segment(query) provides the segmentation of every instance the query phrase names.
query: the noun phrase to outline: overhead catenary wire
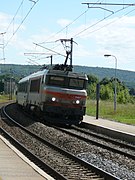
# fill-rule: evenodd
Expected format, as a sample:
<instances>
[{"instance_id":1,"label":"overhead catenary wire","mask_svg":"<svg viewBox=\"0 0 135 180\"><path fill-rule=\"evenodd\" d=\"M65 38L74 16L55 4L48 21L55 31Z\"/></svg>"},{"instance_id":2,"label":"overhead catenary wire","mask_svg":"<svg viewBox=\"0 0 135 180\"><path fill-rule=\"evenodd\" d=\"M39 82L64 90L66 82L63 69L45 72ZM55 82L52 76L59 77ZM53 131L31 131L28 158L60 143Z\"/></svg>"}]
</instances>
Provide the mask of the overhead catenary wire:
<instances>
[{"instance_id":1,"label":"overhead catenary wire","mask_svg":"<svg viewBox=\"0 0 135 180\"><path fill-rule=\"evenodd\" d=\"M124 7L118 10L111 14L110 14L102 19L91 25L79 32L72 36L75 38L76 36L76 38L80 36L79 35L91 28L97 25L110 17L119 12L129 7L130 6L125 6L127 7ZM131 12L124 14L126 15L132 12L134 10L129 11ZM104 27L106 26L108 25L104 25ZM115 21L116 21L116 20L115 19ZM98 27L98 29L99 29L99 28ZM93 31L94 33L94 30ZM96 30L95 29L95 31L96 31Z\"/></svg>"},{"instance_id":2,"label":"overhead catenary wire","mask_svg":"<svg viewBox=\"0 0 135 180\"><path fill-rule=\"evenodd\" d=\"M122 5L127 6L135 6L135 3L130 4L128 3L123 4L125 3L103 3L99 2L101 3L93 2L95 3L91 2L92 3L85 2L87 3L81 3L83 4L87 4L89 8L89 5L104 5L117 6L115 5L120 6L124 6Z\"/></svg>"},{"instance_id":3,"label":"overhead catenary wire","mask_svg":"<svg viewBox=\"0 0 135 180\"><path fill-rule=\"evenodd\" d=\"M135 9L132 10L120 17L119 17L116 19L102 26L97 29L93 30L94 31L89 32L90 34L94 33L107 26L109 26L109 25L114 23L120 19L124 18L124 16L129 14L133 12L134 10L135 12Z\"/></svg>"},{"instance_id":4,"label":"overhead catenary wire","mask_svg":"<svg viewBox=\"0 0 135 180\"><path fill-rule=\"evenodd\" d=\"M36 65L38 65L42 66L34 60L29 58L28 59L29 61L27 62L32 63Z\"/></svg>"},{"instance_id":5,"label":"overhead catenary wire","mask_svg":"<svg viewBox=\"0 0 135 180\"><path fill-rule=\"evenodd\" d=\"M81 17L86 14L89 9L86 10L78 16L71 22L63 28L57 32L52 35L44 41L37 44L41 44L48 43L47 41L52 38L56 36L56 35L60 33L66 29L79 19ZM99 1L101 2L104 0L100 1L100 0L95 1L98 3ZM66 33L67 35L67 30Z\"/></svg>"},{"instance_id":6,"label":"overhead catenary wire","mask_svg":"<svg viewBox=\"0 0 135 180\"><path fill-rule=\"evenodd\" d=\"M19 25L16 29L11 36L7 41L4 46L4 48L7 46L13 37L17 32L24 22L34 7L35 5L39 0L35 1L32 1L33 3L32 7L30 9L25 16ZM17 11L14 17L16 17L16 16L18 12L18 11L22 5L23 4L23 0ZM32 0L30 0L30 1L31 1ZM14 21L14 18L13 19ZM12 22L13 22L13 21L12 20Z\"/></svg>"},{"instance_id":7,"label":"overhead catenary wire","mask_svg":"<svg viewBox=\"0 0 135 180\"><path fill-rule=\"evenodd\" d=\"M51 50L53 49L54 49L59 46L61 45L59 45L54 47L50 49L49 48L45 48L44 46L39 46L41 45L46 43L50 43L53 41L49 42L48 41L48 40L54 37L61 32L66 29L66 38L67 36L67 28L75 22L81 17L84 15L86 15L86 14L88 10L89 9L86 10L78 16L71 22L59 31L53 35L51 36L43 42L37 43L33 43L37 46L43 47L42 48L45 49L50 50L52 52L54 52L58 54L59 55L66 57L66 56L61 54L58 52ZM96 1L99 2L99 1L102 2L103 0L102 1L98 0ZM86 22L86 18L85 16L85 20ZM57 42L55 41L54 41L52 42Z\"/></svg>"},{"instance_id":8,"label":"overhead catenary wire","mask_svg":"<svg viewBox=\"0 0 135 180\"><path fill-rule=\"evenodd\" d=\"M88 11L88 9L86 10L76 18L70 23L63 28L59 31L53 35L49 37L46 41L39 43L37 44L41 44L48 43L47 41L52 38L54 37L61 32L71 25L76 21ZM67 33L67 32L66 31L66 33Z\"/></svg>"},{"instance_id":9,"label":"overhead catenary wire","mask_svg":"<svg viewBox=\"0 0 135 180\"><path fill-rule=\"evenodd\" d=\"M71 37L75 38L79 37L80 34L95 26L102 22L110 17L115 13L115 14L129 7L128 5L128 7L124 7L118 10L111 14L110 14L97 22L89 26L83 30ZM103 28L113 23L119 19L116 20L117 19L114 20L111 22L107 24L106 24L103 26L97 29L90 32L91 33L93 33L101 29L102 28ZM132 10L127 13L123 15L125 16L126 15L127 15L133 11L135 10ZM119 20L121 18L124 16L120 17Z\"/></svg>"},{"instance_id":10,"label":"overhead catenary wire","mask_svg":"<svg viewBox=\"0 0 135 180\"><path fill-rule=\"evenodd\" d=\"M113 15L129 7L130 6L132 5L126 4L126 7L122 6L124 7L114 12L110 11L112 13L110 14L97 22L87 27L81 31L71 37L75 38L80 37L79 35L91 28L95 26L104 21ZM59 31L53 35L49 37L46 41L39 43L38 42L38 46L39 44L48 43L47 40L48 40L53 37L54 37L59 33L66 29L67 27L71 25L82 16L88 11L88 9L85 11L76 18L70 23L63 28ZM99 2L100 5L102 1L98 2L100 1L98 0L97 3ZM95 30L91 31L94 32L94 31ZM93 6L95 5L94 3ZM134 5L133 3L132 6ZM104 27L106 26L105 24ZM99 27L98 30L100 29Z\"/></svg>"},{"instance_id":11,"label":"overhead catenary wire","mask_svg":"<svg viewBox=\"0 0 135 180\"><path fill-rule=\"evenodd\" d=\"M81 16L86 15L86 14L88 10L88 9L86 10L82 13L70 23L63 28L59 31L48 38L44 41L40 43L33 43L37 46L39 46L43 48L48 50L49 51L57 53L59 55L61 55L65 57L65 56L60 53L57 52L52 50L53 49L54 49L59 46L57 46L50 49L43 46L40 46L40 45L45 43L49 43L48 40L54 37L58 34L62 32L62 31L66 29L66 38L67 36L67 28L70 26L80 18ZM128 3L125 7L122 3L123 7L122 8L118 10L113 13L108 15L102 19L91 25L86 27L86 28L72 36L72 38L76 38L80 37L80 34L84 34L82 33L97 25L109 18L115 14L131 6L129 6L129 4ZM93 33L109 25L110 24L115 23L113 22L117 21L116 19L111 22L107 24L106 24L103 26L91 31L90 33ZM135 10L133 10L125 14L126 15L132 12L133 11ZM122 18L121 16L119 19ZM97 2L99 2L98 0ZM102 2L101 0L100 2ZM111 10L110 12L112 12Z\"/></svg>"},{"instance_id":12,"label":"overhead catenary wire","mask_svg":"<svg viewBox=\"0 0 135 180\"><path fill-rule=\"evenodd\" d=\"M6 33L7 32L13 22L14 22L15 18L17 15L22 6L24 2L24 0L22 0L14 16L6 29Z\"/></svg>"},{"instance_id":13,"label":"overhead catenary wire","mask_svg":"<svg viewBox=\"0 0 135 180\"><path fill-rule=\"evenodd\" d=\"M66 56L62 54L51 49L45 47L39 44L35 43L32 44L35 44L37 46L42 47L40 48L46 49L52 52L57 54L58 55L62 55L60 56L66 57Z\"/></svg>"}]
</instances>

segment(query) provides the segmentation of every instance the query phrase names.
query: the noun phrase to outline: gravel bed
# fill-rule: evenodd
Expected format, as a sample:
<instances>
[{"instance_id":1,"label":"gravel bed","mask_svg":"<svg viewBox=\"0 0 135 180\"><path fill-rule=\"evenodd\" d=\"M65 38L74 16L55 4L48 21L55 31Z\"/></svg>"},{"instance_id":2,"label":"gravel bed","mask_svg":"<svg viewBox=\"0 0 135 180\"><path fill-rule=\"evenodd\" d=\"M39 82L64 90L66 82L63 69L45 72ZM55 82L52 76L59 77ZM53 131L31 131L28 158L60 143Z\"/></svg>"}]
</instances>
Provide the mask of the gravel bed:
<instances>
[{"instance_id":1,"label":"gravel bed","mask_svg":"<svg viewBox=\"0 0 135 180\"><path fill-rule=\"evenodd\" d=\"M76 138L70 136L55 129L50 127L46 127L46 126L40 123L34 123L33 125L28 128L30 129L44 138L49 140L54 143L58 146L63 148L68 151L85 160L99 167L104 170L109 172L118 177L121 179L134 179L135 175L135 171L134 169L135 165L135 161L120 155L114 153L96 146L89 143L83 142L79 140Z\"/></svg>"},{"instance_id":2,"label":"gravel bed","mask_svg":"<svg viewBox=\"0 0 135 180\"><path fill-rule=\"evenodd\" d=\"M121 147L117 145L113 144L115 143L108 142L105 140L103 140L99 138L95 137L91 135L88 135L86 134L73 129L69 129L65 131L71 132L78 135L90 140L94 141L107 146L114 148L118 150L120 150L129 154L135 155L135 151L127 148Z\"/></svg>"},{"instance_id":3,"label":"gravel bed","mask_svg":"<svg viewBox=\"0 0 135 180\"><path fill-rule=\"evenodd\" d=\"M44 138L64 149L87 161L116 176L121 179L126 180L124 179L134 180L135 175L135 171L134 169L135 165L135 161L129 158L114 153L96 146L89 143L84 142L59 131L51 127L45 125L39 122L35 122L31 120L28 118L23 114L20 115L18 111L14 110L17 109L15 105L13 106L12 115L19 117L18 121L22 122L23 120L23 125L37 134L38 134ZM7 126L4 122L0 121L1 126ZM16 134L15 129L10 127L10 131L14 131L15 136ZM33 143L28 143L29 147L34 146ZM24 139L24 144L25 142L25 136L21 138ZM21 134L19 134L20 138Z\"/></svg>"},{"instance_id":4,"label":"gravel bed","mask_svg":"<svg viewBox=\"0 0 135 180\"><path fill-rule=\"evenodd\" d=\"M63 156L61 152L58 152L41 142L32 137L19 128L8 124L8 125L4 122L0 120L0 123L3 128L7 131L21 143L25 145L25 147L29 149L31 152L37 156L48 165L57 171L65 177L65 178L81 180L88 179L86 178L91 177L91 173L90 169L88 172L87 168L83 167L80 165L81 168L80 169L78 163L73 160L72 160L64 155Z\"/></svg>"},{"instance_id":5,"label":"gravel bed","mask_svg":"<svg viewBox=\"0 0 135 180\"><path fill-rule=\"evenodd\" d=\"M129 145L130 147L130 145L135 147L135 144L132 143L124 140L122 140L117 137L117 139L115 136L115 138L108 135L102 134L101 134L98 132L98 135L104 138L106 138L112 140L116 140L114 141L118 142ZM85 131L86 129L86 131L91 133L92 131L93 134L97 134L93 129L84 128ZM81 128L82 130L84 129L82 128Z\"/></svg>"}]
</instances>

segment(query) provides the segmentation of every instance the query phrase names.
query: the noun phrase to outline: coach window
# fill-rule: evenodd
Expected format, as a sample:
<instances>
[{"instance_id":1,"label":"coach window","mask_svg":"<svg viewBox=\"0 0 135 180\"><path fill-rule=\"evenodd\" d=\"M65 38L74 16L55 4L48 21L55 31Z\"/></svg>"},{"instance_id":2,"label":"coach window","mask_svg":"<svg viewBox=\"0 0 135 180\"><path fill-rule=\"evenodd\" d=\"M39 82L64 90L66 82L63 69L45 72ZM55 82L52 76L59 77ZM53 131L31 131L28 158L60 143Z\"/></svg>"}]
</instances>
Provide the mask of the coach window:
<instances>
[{"instance_id":1,"label":"coach window","mask_svg":"<svg viewBox=\"0 0 135 180\"><path fill-rule=\"evenodd\" d=\"M25 92L26 94L27 90L27 82L22 82L24 83L20 83L18 86L18 92Z\"/></svg>"},{"instance_id":2,"label":"coach window","mask_svg":"<svg viewBox=\"0 0 135 180\"><path fill-rule=\"evenodd\" d=\"M31 80L30 88L30 92L35 92L39 93L40 87L40 83L41 79L42 78L38 79Z\"/></svg>"}]
</instances>

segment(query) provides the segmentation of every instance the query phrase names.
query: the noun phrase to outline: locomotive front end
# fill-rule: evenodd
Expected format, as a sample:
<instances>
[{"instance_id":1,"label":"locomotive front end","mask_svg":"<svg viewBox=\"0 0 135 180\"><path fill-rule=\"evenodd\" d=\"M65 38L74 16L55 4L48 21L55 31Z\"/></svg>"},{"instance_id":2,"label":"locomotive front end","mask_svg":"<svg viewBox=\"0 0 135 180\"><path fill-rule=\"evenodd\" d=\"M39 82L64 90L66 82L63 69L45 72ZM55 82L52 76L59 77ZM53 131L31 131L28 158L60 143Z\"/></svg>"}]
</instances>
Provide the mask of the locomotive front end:
<instances>
[{"instance_id":1,"label":"locomotive front end","mask_svg":"<svg viewBox=\"0 0 135 180\"><path fill-rule=\"evenodd\" d=\"M67 71L54 70L50 70L46 76L46 77L43 95L44 93L44 99L43 112L49 116L50 117L54 117L51 119L55 122L66 124L79 124L82 120L86 110L86 97L87 95L86 90L87 80L87 76L83 74L75 73Z\"/></svg>"}]
</instances>

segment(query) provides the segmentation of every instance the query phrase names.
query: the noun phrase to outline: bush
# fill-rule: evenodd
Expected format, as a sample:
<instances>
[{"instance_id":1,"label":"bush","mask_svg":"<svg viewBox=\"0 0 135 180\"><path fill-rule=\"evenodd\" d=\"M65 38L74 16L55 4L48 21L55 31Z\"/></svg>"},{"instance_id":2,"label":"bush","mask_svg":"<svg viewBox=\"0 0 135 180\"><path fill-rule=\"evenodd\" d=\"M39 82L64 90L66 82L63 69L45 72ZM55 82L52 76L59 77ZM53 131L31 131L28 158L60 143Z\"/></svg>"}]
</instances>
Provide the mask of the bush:
<instances>
[{"instance_id":1,"label":"bush","mask_svg":"<svg viewBox=\"0 0 135 180\"><path fill-rule=\"evenodd\" d=\"M114 98L115 81L115 79L113 78L109 79L105 78L100 81L100 99L103 100L113 100ZM120 81L119 79L116 79L116 88L117 102L121 103L125 103L124 104L129 102L133 103L135 102L134 100L129 93L129 91L127 87L121 82ZM89 74L88 79L88 87L87 89L88 97L90 97L90 99L96 99L96 85L98 81L98 79L93 77L92 75L90 76Z\"/></svg>"}]
</instances>

